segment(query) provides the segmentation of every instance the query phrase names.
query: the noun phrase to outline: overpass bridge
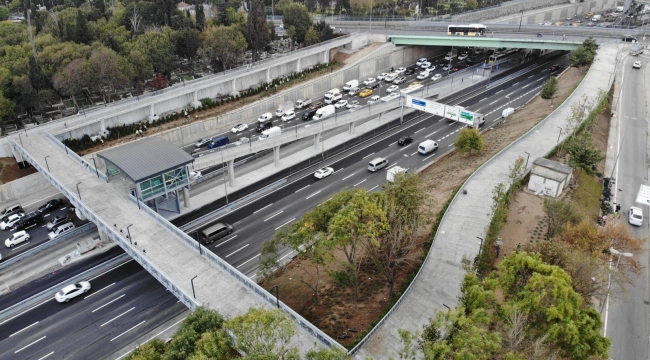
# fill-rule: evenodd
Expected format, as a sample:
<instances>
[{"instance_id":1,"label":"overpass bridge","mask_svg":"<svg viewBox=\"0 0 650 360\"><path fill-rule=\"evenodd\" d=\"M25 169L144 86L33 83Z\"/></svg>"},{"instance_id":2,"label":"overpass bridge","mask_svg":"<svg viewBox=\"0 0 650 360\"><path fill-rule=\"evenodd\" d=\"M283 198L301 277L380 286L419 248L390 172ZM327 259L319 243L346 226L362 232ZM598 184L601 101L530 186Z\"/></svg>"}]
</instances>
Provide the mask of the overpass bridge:
<instances>
[{"instance_id":1,"label":"overpass bridge","mask_svg":"<svg viewBox=\"0 0 650 360\"><path fill-rule=\"evenodd\" d=\"M581 45L582 41L569 41L546 39L542 37L538 37L534 40L526 39L512 39L497 37L474 37L452 36L433 36L411 35L390 35L390 41L397 45L443 46L465 47L510 48L542 49L549 50L565 50L572 51Z\"/></svg>"}]
</instances>

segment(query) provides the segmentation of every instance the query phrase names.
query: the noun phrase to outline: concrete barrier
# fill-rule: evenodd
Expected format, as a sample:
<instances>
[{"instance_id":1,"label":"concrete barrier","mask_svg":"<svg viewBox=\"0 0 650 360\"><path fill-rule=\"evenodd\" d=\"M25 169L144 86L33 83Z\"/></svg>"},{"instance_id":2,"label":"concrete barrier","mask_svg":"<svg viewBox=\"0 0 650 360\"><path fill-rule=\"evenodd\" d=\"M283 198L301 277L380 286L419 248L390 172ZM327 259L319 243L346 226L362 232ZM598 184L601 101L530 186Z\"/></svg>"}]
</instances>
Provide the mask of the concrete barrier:
<instances>
[{"instance_id":1,"label":"concrete barrier","mask_svg":"<svg viewBox=\"0 0 650 360\"><path fill-rule=\"evenodd\" d=\"M16 203L20 203L23 208L27 208L31 204L28 202L39 202L53 195L60 194L53 185L38 172L15 180L1 186L0 187L0 206Z\"/></svg>"}]
</instances>

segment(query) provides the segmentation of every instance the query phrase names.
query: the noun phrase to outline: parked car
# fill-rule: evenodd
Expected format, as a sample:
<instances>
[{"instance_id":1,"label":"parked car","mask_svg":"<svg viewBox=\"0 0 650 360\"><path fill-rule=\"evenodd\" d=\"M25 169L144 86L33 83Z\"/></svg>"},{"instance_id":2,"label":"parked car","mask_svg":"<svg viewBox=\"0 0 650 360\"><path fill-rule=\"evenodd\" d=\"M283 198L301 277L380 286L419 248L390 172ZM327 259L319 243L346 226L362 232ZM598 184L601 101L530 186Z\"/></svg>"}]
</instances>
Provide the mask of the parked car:
<instances>
[{"instance_id":1,"label":"parked car","mask_svg":"<svg viewBox=\"0 0 650 360\"><path fill-rule=\"evenodd\" d=\"M19 231L13 234L7 239L5 241L5 246L10 248L15 246L16 245L26 241L30 240L30 236L27 232L23 230L24 231Z\"/></svg>"},{"instance_id":2,"label":"parked car","mask_svg":"<svg viewBox=\"0 0 650 360\"><path fill-rule=\"evenodd\" d=\"M641 208L635 207L631 207L629 213L629 223L632 225L638 226L642 226L643 222L643 212Z\"/></svg>"},{"instance_id":3,"label":"parked car","mask_svg":"<svg viewBox=\"0 0 650 360\"><path fill-rule=\"evenodd\" d=\"M208 145L212 139L210 138L205 138L198 140L195 145L196 148L200 148Z\"/></svg>"},{"instance_id":4,"label":"parked car","mask_svg":"<svg viewBox=\"0 0 650 360\"><path fill-rule=\"evenodd\" d=\"M354 100L352 101L350 101L346 106L346 108L350 109L360 106L358 101Z\"/></svg>"},{"instance_id":5,"label":"parked car","mask_svg":"<svg viewBox=\"0 0 650 360\"><path fill-rule=\"evenodd\" d=\"M359 95L362 98L364 98L372 95L374 90L367 88L363 90L362 90Z\"/></svg>"},{"instance_id":6,"label":"parked car","mask_svg":"<svg viewBox=\"0 0 650 360\"><path fill-rule=\"evenodd\" d=\"M640 69L642 65L643 64L639 61L635 61L637 62L634 62L633 67L634 68L636 69Z\"/></svg>"},{"instance_id":7,"label":"parked car","mask_svg":"<svg viewBox=\"0 0 650 360\"><path fill-rule=\"evenodd\" d=\"M326 167L316 171L314 175L317 179L322 179L334 173L334 169L330 167Z\"/></svg>"},{"instance_id":8,"label":"parked car","mask_svg":"<svg viewBox=\"0 0 650 360\"><path fill-rule=\"evenodd\" d=\"M395 91L399 91L400 87L396 85L392 85L386 89L387 94L388 93L391 93Z\"/></svg>"},{"instance_id":9,"label":"parked car","mask_svg":"<svg viewBox=\"0 0 650 360\"><path fill-rule=\"evenodd\" d=\"M401 84L405 82L406 81L406 77L402 76L397 78L393 81L393 84Z\"/></svg>"},{"instance_id":10,"label":"parked car","mask_svg":"<svg viewBox=\"0 0 650 360\"><path fill-rule=\"evenodd\" d=\"M411 136L403 136L397 141L398 145L404 146L409 144L412 143L413 140Z\"/></svg>"},{"instance_id":11,"label":"parked car","mask_svg":"<svg viewBox=\"0 0 650 360\"><path fill-rule=\"evenodd\" d=\"M339 109L340 108L344 107L349 104L347 100L339 100L338 102L334 104L335 108Z\"/></svg>"},{"instance_id":12,"label":"parked car","mask_svg":"<svg viewBox=\"0 0 650 360\"><path fill-rule=\"evenodd\" d=\"M81 282L66 286L58 292L56 293L55 298L58 303L67 302L73 298L87 292L91 289L91 284L87 281L81 281Z\"/></svg>"},{"instance_id":13,"label":"parked car","mask_svg":"<svg viewBox=\"0 0 650 360\"><path fill-rule=\"evenodd\" d=\"M15 214L11 215L5 220L0 223L0 230L8 230L13 228L24 215L23 213L18 213L20 214Z\"/></svg>"},{"instance_id":14,"label":"parked car","mask_svg":"<svg viewBox=\"0 0 650 360\"><path fill-rule=\"evenodd\" d=\"M231 130L232 133L235 134L243 132L248 129L248 125L246 124L236 124Z\"/></svg>"}]
</instances>

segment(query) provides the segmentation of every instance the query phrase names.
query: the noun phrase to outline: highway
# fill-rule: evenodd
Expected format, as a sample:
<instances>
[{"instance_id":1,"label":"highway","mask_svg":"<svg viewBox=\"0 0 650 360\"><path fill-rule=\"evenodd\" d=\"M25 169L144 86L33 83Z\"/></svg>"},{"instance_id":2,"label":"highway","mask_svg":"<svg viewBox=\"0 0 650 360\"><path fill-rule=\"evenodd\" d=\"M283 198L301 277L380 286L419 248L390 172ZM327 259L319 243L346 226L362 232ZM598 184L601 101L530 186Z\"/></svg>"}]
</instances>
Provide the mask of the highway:
<instances>
[{"instance_id":1,"label":"highway","mask_svg":"<svg viewBox=\"0 0 650 360\"><path fill-rule=\"evenodd\" d=\"M616 182L613 186L614 201L621 204L621 208L624 213L619 220L627 226L634 236L645 239L649 238L648 219L649 207L635 202L640 185L648 185L648 120L644 100L650 92L646 85L650 83L650 74L644 65L641 69L632 69L633 61L641 60L647 64L647 57L628 57L621 61L623 74L622 91L618 108L620 121L616 144L619 148L617 167L613 168ZM605 335L612 339L610 358L615 360L632 359L648 359L650 352L650 296L649 255L647 251L641 254L633 254L644 266L642 273L633 286L627 286L627 292L614 296L606 306L603 315ZM644 213L643 226L637 227L628 224L627 213L632 205L643 209ZM621 266L625 266L625 258L621 258ZM627 253L628 249L615 249ZM616 283L612 287L616 291Z\"/></svg>"}]
</instances>

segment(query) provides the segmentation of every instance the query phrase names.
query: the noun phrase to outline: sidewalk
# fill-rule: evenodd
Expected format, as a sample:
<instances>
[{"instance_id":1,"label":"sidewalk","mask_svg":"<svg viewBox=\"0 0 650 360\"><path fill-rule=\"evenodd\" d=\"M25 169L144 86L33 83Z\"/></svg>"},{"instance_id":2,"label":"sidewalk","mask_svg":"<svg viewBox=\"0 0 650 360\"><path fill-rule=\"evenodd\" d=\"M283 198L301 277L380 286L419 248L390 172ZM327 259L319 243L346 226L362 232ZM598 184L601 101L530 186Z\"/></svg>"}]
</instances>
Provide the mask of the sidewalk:
<instances>
[{"instance_id":1,"label":"sidewalk","mask_svg":"<svg viewBox=\"0 0 650 360\"><path fill-rule=\"evenodd\" d=\"M466 273L462 266L463 258L473 259L479 250L480 241L477 237L484 238L491 219L492 189L499 183L509 184L508 168L519 157L529 151L531 161L546 154L557 145L558 127L564 127L574 104L581 103L584 95L590 98L596 97L599 91L609 89L609 84L602 79L608 79L614 68L618 47L614 44L602 45L590 70L582 82L563 104L537 126L507 147L476 171L461 188L468 191L465 196L460 191L449 207L435 236L434 242L426 260L418 275L398 304L383 320L367 342L355 355L355 359L376 358L384 358L388 355L396 355L402 346L397 330L421 331L428 319L434 316L434 310L443 310L457 306L461 283Z\"/></svg>"}]
</instances>

